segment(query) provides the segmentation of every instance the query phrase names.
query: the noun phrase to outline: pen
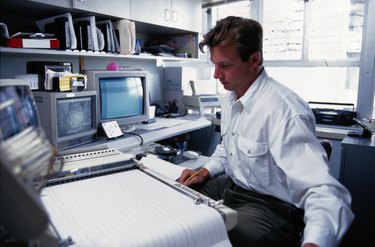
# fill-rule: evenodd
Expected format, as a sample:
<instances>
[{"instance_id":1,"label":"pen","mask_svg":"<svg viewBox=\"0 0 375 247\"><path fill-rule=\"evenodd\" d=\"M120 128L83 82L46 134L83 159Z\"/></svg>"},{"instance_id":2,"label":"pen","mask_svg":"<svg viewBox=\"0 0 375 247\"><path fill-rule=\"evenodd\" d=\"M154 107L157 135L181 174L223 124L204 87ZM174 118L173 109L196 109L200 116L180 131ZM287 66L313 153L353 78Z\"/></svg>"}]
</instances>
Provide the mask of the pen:
<instances>
[{"instance_id":1,"label":"pen","mask_svg":"<svg viewBox=\"0 0 375 247\"><path fill-rule=\"evenodd\" d=\"M198 175L203 169L201 169L199 170L189 177L189 178L184 182L189 181Z\"/></svg>"}]
</instances>

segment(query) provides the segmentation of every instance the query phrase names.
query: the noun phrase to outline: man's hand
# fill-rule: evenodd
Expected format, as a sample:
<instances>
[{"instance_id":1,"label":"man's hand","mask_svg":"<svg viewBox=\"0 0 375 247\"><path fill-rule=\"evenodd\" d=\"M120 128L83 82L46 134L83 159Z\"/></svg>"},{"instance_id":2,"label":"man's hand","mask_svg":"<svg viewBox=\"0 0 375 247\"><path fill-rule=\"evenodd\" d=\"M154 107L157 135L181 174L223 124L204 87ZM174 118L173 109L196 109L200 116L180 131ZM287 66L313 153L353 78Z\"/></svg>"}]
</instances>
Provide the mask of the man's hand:
<instances>
[{"instance_id":1,"label":"man's hand","mask_svg":"<svg viewBox=\"0 0 375 247\"><path fill-rule=\"evenodd\" d=\"M209 172L206 168L200 169L202 170L197 171L189 169L184 169L179 179L178 178L178 182L183 184L187 186L190 186L196 184L201 184L206 180L210 178L210 176Z\"/></svg>"}]
</instances>

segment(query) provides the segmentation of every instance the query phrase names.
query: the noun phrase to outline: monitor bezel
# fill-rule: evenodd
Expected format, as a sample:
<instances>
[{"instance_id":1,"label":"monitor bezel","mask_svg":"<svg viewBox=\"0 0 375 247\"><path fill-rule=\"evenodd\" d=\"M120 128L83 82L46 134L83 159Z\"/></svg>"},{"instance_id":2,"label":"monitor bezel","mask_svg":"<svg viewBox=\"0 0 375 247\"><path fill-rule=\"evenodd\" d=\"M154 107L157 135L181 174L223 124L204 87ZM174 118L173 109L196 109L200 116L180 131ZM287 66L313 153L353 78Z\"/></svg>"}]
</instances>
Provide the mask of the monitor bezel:
<instances>
[{"instance_id":1,"label":"monitor bezel","mask_svg":"<svg viewBox=\"0 0 375 247\"><path fill-rule=\"evenodd\" d=\"M42 128L45 130L52 144L60 151L66 149L73 148L78 146L83 145L96 140L97 128L98 124L96 115L98 106L97 105L98 100L96 91L63 92L36 91L34 96L36 99L37 104L47 104L42 106L43 110L39 109L39 116L42 122L41 123ZM90 97L92 101L91 107L92 113L92 120L93 122L92 127L86 130L79 133L76 133L61 137L59 137L58 132L57 120L58 118L57 103L59 100L70 99L78 99L83 97ZM38 102L38 97L43 97L43 102Z\"/></svg>"},{"instance_id":2,"label":"monitor bezel","mask_svg":"<svg viewBox=\"0 0 375 247\"><path fill-rule=\"evenodd\" d=\"M55 122L54 127L56 127L56 139L59 143L60 142L66 141L72 138L77 138L84 135L96 133L97 127L97 120L96 122L97 116L96 117L97 107L97 96L96 92L92 91L84 91L80 92L76 92L75 91L74 96L70 97L69 96L67 97L63 94L59 93L55 94L53 94L53 99L54 105L52 109L54 109L55 113L56 114L54 118ZM91 109L92 113L93 113L91 117L92 119L92 126L86 130L81 131L78 133L72 133L68 135L62 136L60 136L60 131L58 128L57 122L58 116L58 110L57 112L58 103L60 100L62 101L74 99L88 98L89 96L91 100ZM71 93L66 94L69 95L73 93Z\"/></svg>"},{"instance_id":3,"label":"monitor bezel","mask_svg":"<svg viewBox=\"0 0 375 247\"><path fill-rule=\"evenodd\" d=\"M0 203L0 221L8 233L8 235L13 237L23 242L39 237L46 229L48 225L48 215L44 208L40 199L39 195L31 185L24 180L13 166L14 166L15 161L10 159L6 153L1 150L0 159L0 191L1 197L4 202ZM34 112L36 122L33 126L36 128L40 127L40 121L36 104L32 91L28 82L18 79L0 79L0 88L10 87L17 87L21 86L27 88ZM12 137L4 139L0 138L0 143L7 140ZM19 134L28 127L23 128L21 126ZM22 222L22 227L20 227L19 222Z\"/></svg>"},{"instance_id":4,"label":"monitor bezel","mask_svg":"<svg viewBox=\"0 0 375 247\"><path fill-rule=\"evenodd\" d=\"M84 72L87 76L87 88L90 90L95 90L97 93L97 106L97 117L99 126L102 122L116 121L119 125L119 126L125 129L128 127L141 122L149 119L150 96L150 76L148 72L144 71L118 71L96 70L88 70ZM105 120L101 118L102 114L101 103L100 80L102 78L122 78L124 77L137 77L141 78L143 94L143 113L139 115L126 117L109 119L105 119Z\"/></svg>"}]
</instances>

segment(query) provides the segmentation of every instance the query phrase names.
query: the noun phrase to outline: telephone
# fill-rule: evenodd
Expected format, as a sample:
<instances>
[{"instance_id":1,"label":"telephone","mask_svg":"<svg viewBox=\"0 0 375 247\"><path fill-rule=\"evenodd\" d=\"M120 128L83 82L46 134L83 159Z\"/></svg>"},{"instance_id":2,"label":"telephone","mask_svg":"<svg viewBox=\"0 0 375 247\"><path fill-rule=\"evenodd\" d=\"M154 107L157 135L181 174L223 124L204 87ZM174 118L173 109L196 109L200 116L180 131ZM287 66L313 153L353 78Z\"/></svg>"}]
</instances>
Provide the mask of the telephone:
<instances>
[{"instance_id":1,"label":"telephone","mask_svg":"<svg viewBox=\"0 0 375 247\"><path fill-rule=\"evenodd\" d=\"M356 124L360 125L363 129L362 132L354 131L348 132L348 136L353 136L363 138L371 138L372 136L372 131L370 127L368 126L363 122L355 118L353 118Z\"/></svg>"}]
</instances>

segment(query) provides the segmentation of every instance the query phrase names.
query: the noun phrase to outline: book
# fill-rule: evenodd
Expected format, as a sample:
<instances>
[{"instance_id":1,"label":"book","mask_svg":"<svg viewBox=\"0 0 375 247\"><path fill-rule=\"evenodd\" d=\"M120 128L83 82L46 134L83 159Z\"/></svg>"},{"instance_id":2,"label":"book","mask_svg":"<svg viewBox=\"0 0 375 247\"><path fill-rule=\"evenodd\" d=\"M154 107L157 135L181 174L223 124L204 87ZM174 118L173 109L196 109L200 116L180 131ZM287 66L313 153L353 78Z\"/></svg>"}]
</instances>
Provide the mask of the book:
<instances>
[{"instance_id":1,"label":"book","mask_svg":"<svg viewBox=\"0 0 375 247\"><path fill-rule=\"evenodd\" d=\"M59 40L55 38L49 39L40 39L20 38L10 38L8 42L7 47L16 48L44 48L55 49L59 49Z\"/></svg>"}]
</instances>

